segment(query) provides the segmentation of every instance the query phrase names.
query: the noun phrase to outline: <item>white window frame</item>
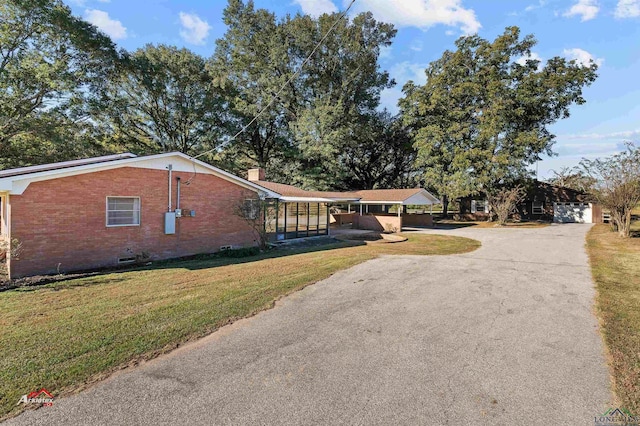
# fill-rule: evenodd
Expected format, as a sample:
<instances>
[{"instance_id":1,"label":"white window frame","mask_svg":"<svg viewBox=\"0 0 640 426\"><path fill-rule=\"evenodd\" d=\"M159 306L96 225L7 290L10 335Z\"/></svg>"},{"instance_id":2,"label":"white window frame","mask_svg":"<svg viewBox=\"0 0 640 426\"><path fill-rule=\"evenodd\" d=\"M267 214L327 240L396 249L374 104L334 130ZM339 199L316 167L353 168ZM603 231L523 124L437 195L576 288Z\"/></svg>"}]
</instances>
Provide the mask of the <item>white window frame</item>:
<instances>
[{"instance_id":1,"label":"white window frame","mask_svg":"<svg viewBox=\"0 0 640 426\"><path fill-rule=\"evenodd\" d=\"M139 196L107 196L105 200L105 221L106 227L110 228L117 227L123 227L140 226L141 220L141 202ZM137 200L138 214L138 224L109 224L109 199L132 199ZM134 209L136 205L134 201ZM137 210L133 210L134 212Z\"/></svg>"},{"instance_id":2,"label":"white window frame","mask_svg":"<svg viewBox=\"0 0 640 426\"><path fill-rule=\"evenodd\" d=\"M533 201L532 204L532 209L531 213L534 215L540 215L544 214L544 202L542 201ZM537 213L537 205L539 205L538 209L540 210Z\"/></svg>"},{"instance_id":3,"label":"white window frame","mask_svg":"<svg viewBox=\"0 0 640 426\"><path fill-rule=\"evenodd\" d=\"M488 200L477 199L473 199L471 202L471 213L488 213ZM478 206L478 202L482 203L482 207L479 211Z\"/></svg>"}]
</instances>

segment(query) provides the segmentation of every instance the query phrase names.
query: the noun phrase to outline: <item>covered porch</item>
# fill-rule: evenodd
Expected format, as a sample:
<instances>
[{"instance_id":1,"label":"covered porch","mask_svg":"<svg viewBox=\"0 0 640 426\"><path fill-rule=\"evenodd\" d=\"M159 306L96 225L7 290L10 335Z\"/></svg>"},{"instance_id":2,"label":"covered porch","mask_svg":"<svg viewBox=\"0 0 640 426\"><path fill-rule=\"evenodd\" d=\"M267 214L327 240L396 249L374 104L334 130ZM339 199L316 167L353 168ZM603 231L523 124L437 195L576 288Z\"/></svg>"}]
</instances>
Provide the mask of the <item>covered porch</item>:
<instances>
[{"instance_id":1,"label":"covered porch","mask_svg":"<svg viewBox=\"0 0 640 426\"><path fill-rule=\"evenodd\" d=\"M433 227L433 219L432 212L433 204L437 204L441 201L425 190L420 188L413 189L390 189L359 191L360 199L356 201L341 204L341 212L332 214L331 223L338 227L349 226L353 229L357 229L388 232L400 232L404 226L417 227Z\"/></svg>"}]
</instances>

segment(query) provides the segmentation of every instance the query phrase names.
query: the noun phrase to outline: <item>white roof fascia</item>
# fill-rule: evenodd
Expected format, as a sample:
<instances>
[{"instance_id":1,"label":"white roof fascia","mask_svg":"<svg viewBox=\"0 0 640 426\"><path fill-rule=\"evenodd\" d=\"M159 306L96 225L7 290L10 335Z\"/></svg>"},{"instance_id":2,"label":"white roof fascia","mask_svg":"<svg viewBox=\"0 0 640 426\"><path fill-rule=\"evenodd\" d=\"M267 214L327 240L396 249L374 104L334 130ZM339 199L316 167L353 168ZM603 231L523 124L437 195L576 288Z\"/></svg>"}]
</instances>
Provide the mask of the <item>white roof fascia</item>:
<instances>
[{"instance_id":1,"label":"white roof fascia","mask_svg":"<svg viewBox=\"0 0 640 426\"><path fill-rule=\"evenodd\" d=\"M435 197L427 191L423 189L419 192L404 200L403 203L405 205L428 205L437 204L441 202Z\"/></svg>"},{"instance_id":2,"label":"white roof fascia","mask_svg":"<svg viewBox=\"0 0 640 426\"><path fill-rule=\"evenodd\" d=\"M356 203L357 204L384 204L382 205L391 204L401 204L404 202L400 201L381 201L363 201L361 200Z\"/></svg>"},{"instance_id":3,"label":"white roof fascia","mask_svg":"<svg viewBox=\"0 0 640 426\"><path fill-rule=\"evenodd\" d=\"M285 202L314 202L327 203L336 202L332 199L316 197L302 197L284 196L280 196L280 201Z\"/></svg>"},{"instance_id":4,"label":"white roof fascia","mask_svg":"<svg viewBox=\"0 0 640 426\"><path fill-rule=\"evenodd\" d=\"M130 153L123 153L119 154L115 154L91 158L67 161L33 166L22 167L0 171L0 179L7 177L17 177L35 173L41 171L51 171L60 170L81 165L96 165L112 161L129 158L133 158L138 157L134 154ZM12 171L20 174L13 176L3 176L6 174L10 174ZM54 169L47 170L47 168L52 166L57 165Z\"/></svg>"},{"instance_id":5,"label":"white roof fascia","mask_svg":"<svg viewBox=\"0 0 640 426\"><path fill-rule=\"evenodd\" d=\"M128 166L161 170L166 168L166 164L157 162L169 158L180 158L184 163L179 167L174 167L173 171L181 171L211 174L254 191L268 198L279 198L281 195L203 162L178 152L172 152L141 157L135 157L105 162L82 165L15 176L0 178L0 191L7 191L18 196L23 193L30 183L99 171L109 170Z\"/></svg>"}]
</instances>

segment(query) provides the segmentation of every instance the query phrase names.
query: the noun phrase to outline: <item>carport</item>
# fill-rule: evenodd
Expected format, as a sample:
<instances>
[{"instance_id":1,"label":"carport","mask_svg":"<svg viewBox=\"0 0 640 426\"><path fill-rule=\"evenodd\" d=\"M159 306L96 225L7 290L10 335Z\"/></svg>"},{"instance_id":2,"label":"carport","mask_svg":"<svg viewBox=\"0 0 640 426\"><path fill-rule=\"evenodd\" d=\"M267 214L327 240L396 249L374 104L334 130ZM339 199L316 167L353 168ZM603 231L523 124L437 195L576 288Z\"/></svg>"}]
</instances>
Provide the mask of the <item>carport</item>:
<instances>
[{"instance_id":1,"label":"carport","mask_svg":"<svg viewBox=\"0 0 640 426\"><path fill-rule=\"evenodd\" d=\"M441 201L421 187L411 189L393 189L365 190L355 192L361 198L356 202L349 204L348 209L357 212L353 218L353 228L395 232L402 230L403 226L420 227L429 227L433 225L432 212L432 204L437 204ZM426 207L420 212L408 212L408 206ZM425 213L427 205L430 213Z\"/></svg>"}]
</instances>

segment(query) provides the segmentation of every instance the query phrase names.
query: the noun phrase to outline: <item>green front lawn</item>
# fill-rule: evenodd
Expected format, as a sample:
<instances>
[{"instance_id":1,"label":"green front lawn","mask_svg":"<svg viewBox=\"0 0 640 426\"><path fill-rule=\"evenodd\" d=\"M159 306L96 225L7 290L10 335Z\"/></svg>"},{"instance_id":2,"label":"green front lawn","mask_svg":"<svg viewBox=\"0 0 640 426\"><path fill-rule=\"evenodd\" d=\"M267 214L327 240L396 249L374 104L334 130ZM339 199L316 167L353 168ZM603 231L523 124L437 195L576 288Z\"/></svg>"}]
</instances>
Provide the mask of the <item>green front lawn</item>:
<instances>
[{"instance_id":1,"label":"green front lawn","mask_svg":"<svg viewBox=\"0 0 640 426\"><path fill-rule=\"evenodd\" d=\"M587 249L589 254L593 275L597 288L597 309L604 337L608 350L614 388L619 404L635 414L640 413L640 238L623 239L609 229L609 225L597 225L592 228L587 236ZM640 223L635 223L635 230L640 232Z\"/></svg>"},{"instance_id":2,"label":"green front lawn","mask_svg":"<svg viewBox=\"0 0 640 426\"><path fill-rule=\"evenodd\" d=\"M479 248L480 242L466 238L432 235L409 235L406 242L391 244L357 245L343 243L306 249L277 251L242 259L215 258L165 263L138 270L112 273L60 282L37 288L23 288L0 293L0 418L16 414L21 408L16 405L21 395L44 388L58 396L70 393L104 377L114 370L171 350L186 342L207 335L223 325L271 307L278 298L323 279L338 271L384 254L441 255L467 252Z\"/></svg>"}]
</instances>

